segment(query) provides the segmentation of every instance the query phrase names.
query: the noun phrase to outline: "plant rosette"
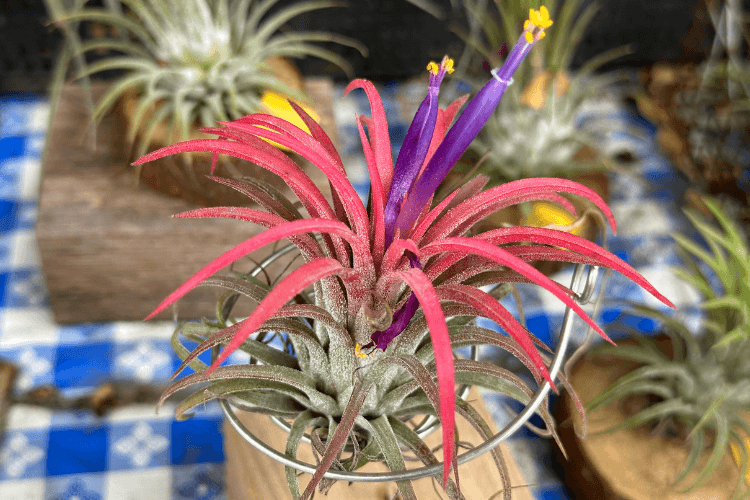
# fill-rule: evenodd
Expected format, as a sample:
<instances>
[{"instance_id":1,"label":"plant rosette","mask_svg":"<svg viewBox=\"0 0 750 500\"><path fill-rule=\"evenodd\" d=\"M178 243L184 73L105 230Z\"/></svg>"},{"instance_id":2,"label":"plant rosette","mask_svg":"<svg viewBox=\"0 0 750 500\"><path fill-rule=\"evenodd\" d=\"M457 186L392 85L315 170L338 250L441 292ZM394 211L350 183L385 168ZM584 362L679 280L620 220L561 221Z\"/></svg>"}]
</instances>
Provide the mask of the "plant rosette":
<instances>
[{"instance_id":1,"label":"plant rosette","mask_svg":"<svg viewBox=\"0 0 750 500\"><path fill-rule=\"evenodd\" d=\"M750 270L750 250L745 236L713 200L704 199L703 203L717 224L709 222L692 209L685 212L705 242L703 246L679 235L674 236L687 267L674 269L674 273L699 293L703 300L697 306L702 314L701 333L696 336L680 321L650 307L634 306L628 316L647 318L660 324L663 335L650 339L623 325L633 340L614 349L599 345L573 371L570 378L582 402L588 407L589 436L580 440L570 427L562 432L573 454L578 456L567 469L570 484L590 487L587 491L580 491L581 498L664 499L710 498L715 499L740 499L750 497L750 485L743 480L748 466L746 442L750 435L750 291L747 277ZM575 413L574 406L568 400L562 407L568 414Z\"/></svg>"},{"instance_id":2,"label":"plant rosette","mask_svg":"<svg viewBox=\"0 0 750 500\"><path fill-rule=\"evenodd\" d=\"M186 157L165 157L137 168L138 182L155 190L200 206L245 205L252 203L248 198L230 187L211 181L208 177L212 172L212 154L199 152ZM129 149L134 152L147 134L147 127L152 116L159 111L159 103L154 104L140 119L136 114L143 96L134 91L124 93L120 102L121 114L126 130L136 130L134 137L129 136ZM292 98L271 90L266 90L261 94L259 110L288 121L307 131L306 127L289 103ZM263 177L278 189L284 189L286 184L270 176L261 168L224 157L217 165L214 173L223 177L238 179L245 177ZM305 88L302 76L291 61L281 58L273 58L266 61L271 74L278 76L281 81L300 92ZM150 148L157 149L181 140L179 132L162 122L150 135ZM189 139L207 139L212 136L200 132L201 124L197 121L192 124L188 133ZM296 104L302 107L316 122L320 123L320 116L314 109L300 101L294 100ZM291 150L269 140L273 145L287 152Z\"/></svg>"},{"instance_id":3,"label":"plant rosette","mask_svg":"<svg viewBox=\"0 0 750 500\"><path fill-rule=\"evenodd\" d=\"M394 163L383 104L372 82L352 80L345 92L361 89L367 94L372 115L356 119L371 183L369 202L365 205L356 192L328 135L301 107L291 103L310 133L269 114L252 114L202 130L219 138L186 141L149 153L135 162L139 165L167 155L203 152L245 159L282 177L296 197L293 201L257 178L243 182L215 177L216 182L229 185L257 202L263 209L239 207L203 208L176 215L180 218L226 217L260 225L267 229L229 249L191 277L157 306L147 320L169 307L197 286L217 286L228 290L214 320L181 324L172 346L184 360L173 378L189 366L194 372L179 379L164 393L162 401L184 388L199 387L176 407L177 417L215 397L237 400L254 411L293 420L284 453L294 458L305 433L320 437L320 460L310 481L302 492L296 470L287 466L286 477L292 498L309 499L329 470L355 470L369 461L383 461L393 473L406 469L401 446L407 447L426 465L440 465L436 478L452 499L462 498L457 470L456 416L466 420L486 439L492 438L470 403L455 394L455 384L483 386L527 404L534 391L518 375L486 362L454 358L453 349L483 344L494 345L513 353L531 373L536 383L557 389L548 369L550 350L497 302L518 282L533 283L547 290L601 335L605 334L579 305L574 291L537 271L529 262L542 259L610 268L622 273L668 306L675 307L627 263L585 238L554 229L517 226L473 234L472 227L494 211L526 201L551 201L575 214L577 209L560 192L587 198L599 209L614 232L617 226L610 209L593 190L571 181L551 178L524 179L483 190L488 178L479 175L442 199L434 199L437 188L499 104L513 74L553 22L535 11L503 65L469 103L464 96L443 109L437 104L441 82L454 65L448 57L428 65L429 86ZM303 255L279 281L267 282L238 271L222 278L213 275L251 253L286 238ZM404 421L416 415L433 415L441 423L442 463ZM317 166L329 180L333 197L327 199L297 164L265 140L281 144ZM240 295L258 304L243 320L229 315ZM250 354L258 363L221 366L237 348ZM285 350L272 349L256 337L274 332L285 340ZM469 319L482 316L496 322L507 336L473 325ZM497 447L491 452L504 483L504 499L512 495ZM411 481L398 480L399 493L406 499L416 498ZM543 402L537 411L554 437L555 427ZM197 356L214 348L220 351L209 366ZM192 351L181 344L180 334L199 343ZM340 455L348 447L355 452L349 456Z\"/></svg>"},{"instance_id":4,"label":"plant rosette","mask_svg":"<svg viewBox=\"0 0 750 500\"><path fill-rule=\"evenodd\" d=\"M199 127L212 126L219 121L235 120L250 113L266 111L275 93L309 104L301 76L289 59L313 56L329 61L351 75L351 67L341 56L319 46L316 42L330 42L354 47L364 54L367 50L360 43L339 35L324 32L282 30L287 21L313 10L341 6L333 1L300 1L268 13L279 1L211 0L125 0L105 3L105 9L85 6L68 7L59 0L45 0L51 16L66 36L66 46L59 63L58 74L64 75L68 65L75 61L78 71L73 77L87 86L90 76L114 70L122 73L92 108L92 121L95 126L119 101L133 158L138 158L150 150L200 136ZM212 206L229 201L245 202L229 188L207 181L204 176L212 170L210 155L184 154L144 173L138 168L135 176L158 190L200 205ZM262 168L243 170L232 162L223 158L220 172L227 177L262 176L271 179ZM82 42L77 32L81 23L96 23L107 28L101 31L107 35ZM84 56L91 53L99 54L94 62L85 63Z\"/></svg>"}]
</instances>

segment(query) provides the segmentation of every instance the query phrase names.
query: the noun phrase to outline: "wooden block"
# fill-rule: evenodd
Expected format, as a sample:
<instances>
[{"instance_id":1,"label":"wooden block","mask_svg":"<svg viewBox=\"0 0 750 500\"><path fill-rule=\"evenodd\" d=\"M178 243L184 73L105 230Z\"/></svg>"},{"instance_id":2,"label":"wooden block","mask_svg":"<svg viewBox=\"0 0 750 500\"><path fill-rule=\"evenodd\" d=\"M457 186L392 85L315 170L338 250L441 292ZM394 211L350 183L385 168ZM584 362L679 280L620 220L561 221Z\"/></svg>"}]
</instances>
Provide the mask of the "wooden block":
<instances>
[{"instance_id":1,"label":"wooden block","mask_svg":"<svg viewBox=\"0 0 750 500\"><path fill-rule=\"evenodd\" d=\"M226 487L229 500L291 499L284 471L284 466L258 451L239 436L229 423L225 422L223 427L226 464ZM489 452L459 467L461 490L467 500L495 498L501 498L501 494L491 497L502 488L499 473ZM334 484L325 498L329 500L347 500L360 499L385 500L393 498L397 488L395 483L372 483L356 482L349 484L339 481ZM240 411L240 419L248 429L277 450L284 450L287 434L265 416ZM532 496L525 484L523 477L506 446L501 444L502 454L508 466L514 500L533 500ZM447 495L440 486L429 477L412 482L418 499L448 499ZM481 442L477 433L463 418L457 417L457 428L461 439L476 444ZM475 388L469 394L469 400L491 427L493 433L497 432L490 416ZM298 459L315 464L309 445L302 443L299 448ZM385 472L389 469L384 465L372 463L358 470L362 472ZM441 433L438 429L424 440L433 448L441 443ZM311 476L304 473L300 478L301 491L305 488ZM421 463L406 462L408 468L417 468ZM442 461L442 452L438 451L436 455Z\"/></svg>"},{"instance_id":2,"label":"wooden block","mask_svg":"<svg viewBox=\"0 0 750 500\"><path fill-rule=\"evenodd\" d=\"M96 131L96 149L89 147L84 139L89 120L81 87L67 84L63 89L48 140L49 153L44 165L41 187L37 240L55 319L58 323L69 323L143 319L164 298L194 273L215 257L261 230L259 226L232 220L206 219L198 220L172 219L170 215L196 207L145 188L133 188L133 173L127 157L122 119L115 113L106 116ZM332 82L325 79L307 79L305 89L315 102L324 127L335 141L331 102ZM201 286L181 300L179 306L180 317L214 316L217 290ZM310 165L307 169L327 196L327 184L317 168ZM96 99L106 90L107 85L97 84L93 88ZM169 319L173 312L165 311L158 318Z\"/></svg>"}]
</instances>

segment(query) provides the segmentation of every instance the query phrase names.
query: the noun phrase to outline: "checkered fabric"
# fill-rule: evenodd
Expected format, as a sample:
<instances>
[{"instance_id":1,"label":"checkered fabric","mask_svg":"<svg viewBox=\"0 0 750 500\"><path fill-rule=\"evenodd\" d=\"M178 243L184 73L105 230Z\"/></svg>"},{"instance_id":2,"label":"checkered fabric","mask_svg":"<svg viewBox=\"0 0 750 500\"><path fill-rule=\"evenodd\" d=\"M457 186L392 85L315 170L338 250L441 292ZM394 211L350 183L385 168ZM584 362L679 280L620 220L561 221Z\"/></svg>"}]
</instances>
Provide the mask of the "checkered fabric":
<instances>
[{"instance_id":1,"label":"checkered fabric","mask_svg":"<svg viewBox=\"0 0 750 500\"><path fill-rule=\"evenodd\" d=\"M49 106L45 99L29 97L0 96L0 357L14 360L21 368L15 390L22 391L45 384L55 384L68 396L76 396L111 378L131 379L143 382L165 382L179 362L168 343L174 323L107 323L57 326L53 321L33 232L37 211L41 151ZM209 405L190 421L176 422L168 404L157 414L152 406L136 406L116 411L102 419L83 413L49 411L21 406L12 407L5 436L0 449L0 500L35 499L63 500L188 499L225 499L222 440L219 430L221 419L217 405ZM601 105L591 113L603 113L639 128L646 138L634 136L609 137L611 147L624 143L641 158L640 171L651 184L630 177L612 176L612 207L620 226L618 236L610 239L610 249L640 271L678 305L696 300L674 281L665 266L678 263L669 234L688 227L677 208L683 182L655 150L649 125L618 109ZM561 481L549 467L551 452L550 444L522 430L508 442L536 499L567 499ZM362 92L340 100L344 88L337 85L334 108L341 154L353 183L365 199L369 181L353 116L370 112ZM424 91L424 85L394 84L381 88L395 153L400 146L412 115ZM564 312L554 299L532 288L521 288L528 326L545 341L553 343ZM607 285L607 296L657 303L626 279L614 274ZM509 419L504 401L486 391L483 396L499 428ZM620 307L606 302L601 319L608 322L619 315ZM584 328L576 328L576 342L582 341ZM568 271L562 274L563 283L570 280Z\"/></svg>"}]
</instances>

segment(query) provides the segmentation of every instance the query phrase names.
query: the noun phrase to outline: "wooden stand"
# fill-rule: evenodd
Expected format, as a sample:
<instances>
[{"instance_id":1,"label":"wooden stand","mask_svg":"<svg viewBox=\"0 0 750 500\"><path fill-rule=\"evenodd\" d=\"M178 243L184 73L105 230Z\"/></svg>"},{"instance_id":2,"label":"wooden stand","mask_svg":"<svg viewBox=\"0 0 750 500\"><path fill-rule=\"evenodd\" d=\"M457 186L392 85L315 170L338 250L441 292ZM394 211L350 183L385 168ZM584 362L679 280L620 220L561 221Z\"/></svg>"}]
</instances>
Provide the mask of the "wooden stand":
<instances>
[{"instance_id":1,"label":"wooden stand","mask_svg":"<svg viewBox=\"0 0 750 500\"><path fill-rule=\"evenodd\" d=\"M49 153L45 163L41 188L37 240L55 319L58 323L69 323L142 319L164 298L200 268L228 249L260 231L260 226L233 220L207 219L200 220L172 219L170 215L195 208L183 201L143 188L134 188L134 176L127 157L122 119L114 114L107 115L96 130L96 148L92 149L85 139L90 120L81 88L76 85L64 86L48 140ZM325 79L305 80L305 91L311 96L322 119L322 124L333 140L332 83ZM217 290L200 287L181 300L178 307L182 317L213 316ZM327 184L317 168L310 165L307 169L327 196ZM94 85L95 100L106 91L106 85ZM158 318L171 319L172 311L165 311Z\"/></svg>"},{"instance_id":2,"label":"wooden stand","mask_svg":"<svg viewBox=\"0 0 750 500\"><path fill-rule=\"evenodd\" d=\"M241 438L229 423L225 421L223 430L227 472L226 483L228 500L247 500L286 499L291 498L284 471L284 466L263 454ZM489 452L461 466L459 472L461 491L467 499L501 498L500 494L492 498L502 487L498 471ZM384 500L393 498L397 488L395 482L383 483L373 483L355 482L350 484L339 481L334 484L325 498L329 500L348 500L361 499ZM275 449L284 450L287 434L266 416L241 412L240 417L245 426ZM507 448L501 444L502 454L507 463L515 500L532 500L532 495L524 485L524 479ZM428 477L413 482L418 499L445 499L449 498L438 483ZM476 444L481 442L477 433L465 420L459 417L457 421L457 431L463 440ZM495 430L492 420L476 390L472 389L469 399L482 417L487 421L494 434ZM309 445L301 443L297 459L315 464ZM362 472L388 472L386 465L372 463L358 470ZM437 430L426 438L427 444L433 448L441 442L441 432ZM300 488L304 489L311 476L303 473L300 477ZM421 463L406 462L409 468L421 466ZM443 453L438 451L437 455L440 460Z\"/></svg>"}]
</instances>

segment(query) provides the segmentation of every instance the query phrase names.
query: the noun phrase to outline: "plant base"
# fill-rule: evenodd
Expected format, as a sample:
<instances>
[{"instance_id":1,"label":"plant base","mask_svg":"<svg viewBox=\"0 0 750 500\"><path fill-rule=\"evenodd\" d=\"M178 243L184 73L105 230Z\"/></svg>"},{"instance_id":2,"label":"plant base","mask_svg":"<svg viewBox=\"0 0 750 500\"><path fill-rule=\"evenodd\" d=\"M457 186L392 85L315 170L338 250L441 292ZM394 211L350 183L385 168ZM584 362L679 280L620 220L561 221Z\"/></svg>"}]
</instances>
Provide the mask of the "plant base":
<instances>
[{"instance_id":1,"label":"plant base","mask_svg":"<svg viewBox=\"0 0 750 500\"><path fill-rule=\"evenodd\" d=\"M227 476L226 480L227 496L229 500L284 499L291 497L285 477L284 466L263 454L241 438L229 423L225 421L223 429ZM502 488L499 474L489 453L458 467L461 490L467 499L488 499ZM350 500L364 498L376 500L393 499L397 488L395 483L372 483L356 482L349 484L339 481L332 486L326 498L330 500ZM244 412L238 412L244 425L272 447L283 450L287 434L266 416ZM532 495L524 485L523 477L507 448L501 443L502 454L508 466L514 500L532 500ZM447 499L438 482L430 478L424 478L413 482L418 499ZM461 439L477 444L480 440L473 428L462 419L457 418L457 432ZM468 399L474 402L474 406L495 432L495 427L476 390L472 389ZM300 447L298 459L315 464L310 447L303 443ZM388 472L387 467L382 464L368 464L358 472ZM433 448L440 444L441 434L438 430L424 440ZM311 476L303 473L300 477L301 490L307 485ZM422 463L407 462L407 468L416 467Z\"/></svg>"}]
</instances>

